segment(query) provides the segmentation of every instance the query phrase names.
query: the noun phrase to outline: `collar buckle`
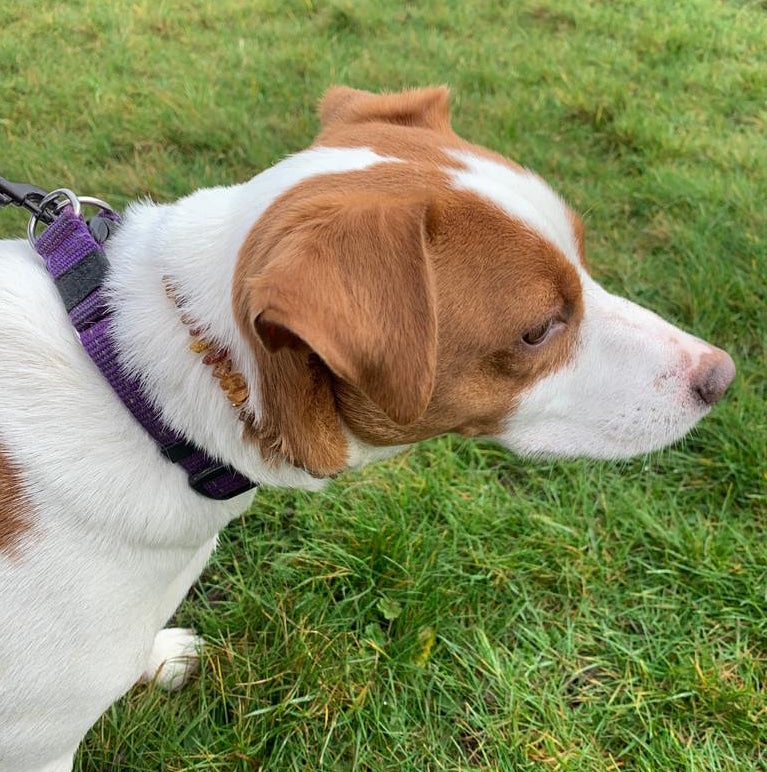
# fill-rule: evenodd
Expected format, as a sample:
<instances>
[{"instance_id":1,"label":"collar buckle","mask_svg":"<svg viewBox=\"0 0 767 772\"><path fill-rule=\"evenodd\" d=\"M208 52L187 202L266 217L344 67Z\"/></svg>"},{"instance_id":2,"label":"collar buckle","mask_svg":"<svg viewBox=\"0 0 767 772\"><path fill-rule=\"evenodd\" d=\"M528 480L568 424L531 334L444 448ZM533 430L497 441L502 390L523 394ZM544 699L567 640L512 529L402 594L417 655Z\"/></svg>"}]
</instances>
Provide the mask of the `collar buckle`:
<instances>
[{"instance_id":1,"label":"collar buckle","mask_svg":"<svg viewBox=\"0 0 767 772\"><path fill-rule=\"evenodd\" d=\"M217 500L227 500L252 489L258 485L249 480L231 466L225 465L219 465L210 467L188 477L188 483L193 490L209 498Z\"/></svg>"}]
</instances>

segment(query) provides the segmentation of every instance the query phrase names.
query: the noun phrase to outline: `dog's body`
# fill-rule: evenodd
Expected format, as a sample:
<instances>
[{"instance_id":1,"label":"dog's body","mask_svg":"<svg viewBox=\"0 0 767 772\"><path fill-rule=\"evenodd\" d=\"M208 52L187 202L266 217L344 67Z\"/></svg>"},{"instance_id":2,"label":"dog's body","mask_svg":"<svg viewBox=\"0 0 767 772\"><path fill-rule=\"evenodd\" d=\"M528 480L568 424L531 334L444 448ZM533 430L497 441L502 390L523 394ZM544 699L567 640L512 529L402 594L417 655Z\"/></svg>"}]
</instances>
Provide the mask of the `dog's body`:
<instances>
[{"instance_id":1,"label":"dog's body","mask_svg":"<svg viewBox=\"0 0 767 772\"><path fill-rule=\"evenodd\" d=\"M595 285L585 270L579 220L538 177L452 134L444 89L381 97L335 88L323 102L323 131L316 144L240 186L200 191L172 205L135 204L107 248L114 334L124 366L139 374L168 425L261 484L317 489L328 476L442 432L489 437L522 454L625 457L663 446L681 437L725 391L735 372L729 356ZM161 457L157 446L131 416L83 350L41 261L24 241L0 242L0 464L0 771L7 772L68 771L79 740L101 712L143 676L152 677L163 661L193 653L198 642L189 631L161 630L205 565L220 529L247 506L251 493L223 502L203 498L188 486L186 473ZM235 410L192 340L208 351L224 351L248 386L247 401ZM157 677L172 688L183 680L186 664L166 664Z\"/></svg>"}]
</instances>

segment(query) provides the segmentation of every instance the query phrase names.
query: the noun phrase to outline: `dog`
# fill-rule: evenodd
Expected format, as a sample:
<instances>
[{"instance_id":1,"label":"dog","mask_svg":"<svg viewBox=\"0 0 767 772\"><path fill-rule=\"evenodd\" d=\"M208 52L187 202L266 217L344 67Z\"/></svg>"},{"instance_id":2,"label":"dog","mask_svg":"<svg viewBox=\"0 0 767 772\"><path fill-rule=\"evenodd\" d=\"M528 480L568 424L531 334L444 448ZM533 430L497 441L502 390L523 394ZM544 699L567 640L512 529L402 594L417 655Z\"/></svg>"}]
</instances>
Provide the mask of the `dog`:
<instances>
[{"instance_id":1,"label":"dog","mask_svg":"<svg viewBox=\"0 0 767 772\"><path fill-rule=\"evenodd\" d=\"M104 283L112 315L111 333L123 367L138 377L165 422L183 437L256 483L316 490L329 478L443 433L493 439L520 456L626 458L676 442L722 397L736 373L730 355L600 287L587 272L582 221L538 175L484 148L462 140L451 130L448 89L440 87L381 95L335 86L320 102L321 131L313 145L240 185L200 190L172 204L135 203L105 247L110 267ZM105 709L143 677L177 689L191 670L201 642L191 630L162 629L203 569L224 526L248 506L251 493L214 501L191 489L185 472L162 455L86 354L41 259L25 241L0 241L0 668L0 769L4 772L63 772L70 769L79 740Z\"/></svg>"}]
</instances>

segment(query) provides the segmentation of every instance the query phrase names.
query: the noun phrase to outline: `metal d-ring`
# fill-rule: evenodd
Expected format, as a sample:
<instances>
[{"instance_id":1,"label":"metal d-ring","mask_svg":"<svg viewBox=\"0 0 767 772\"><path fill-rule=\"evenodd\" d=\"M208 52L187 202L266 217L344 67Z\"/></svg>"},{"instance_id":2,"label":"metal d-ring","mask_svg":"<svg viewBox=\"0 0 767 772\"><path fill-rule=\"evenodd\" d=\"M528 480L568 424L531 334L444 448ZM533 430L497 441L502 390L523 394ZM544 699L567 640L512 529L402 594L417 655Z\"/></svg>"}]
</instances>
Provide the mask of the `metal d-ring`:
<instances>
[{"instance_id":1,"label":"metal d-ring","mask_svg":"<svg viewBox=\"0 0 767 772\"><path fill-rule=\"evenodd\" d=\"M57 215L67 206L71 206L75 217L79 216L81 212L81 205L88 205L97 207L106 212L113 212L112 208L103 200L88 196L78 197L71 189L61 188L52 191L42 198L39 205L40 213L44 212L46 208L62 197L64 198L58 201L53 209L53 216ZM28 223L27 232L29 242L34 248L36 241L35 231L41 219L41 214L33 214Z\"/></svg>"},{"instance_id":2,"label":"metal d-ring","mask_svg":"<svg viewBox=\"0 0 767 772\"><path fill-rule=\"evenodd\" d=\"M80 204L88 205L97 207L103 211L108 212L113 212L114 210L107 203L100 199L94 197L88 196L80 196L78 199Z\"/></svg>"},{"instance_id":3,"label":"metal d-ring","mask_svg":"<svg viewBox=\"0 0 767 772\"><path fill-rule=\"evenodd\" d=\"M59 188L50 192L42 198L39 204L39 213L33 214L30 218L27 228L27 234L29 243L34 247L36 242L35 230L40 220L42 213L57 199L63 196L64 200L58 202L54 209L54 214L58 214L67 205L71 206L75 215L79 216L81 209L79 200L75 193L71 190L66 188Z\"/></svg>"}]
</instances>

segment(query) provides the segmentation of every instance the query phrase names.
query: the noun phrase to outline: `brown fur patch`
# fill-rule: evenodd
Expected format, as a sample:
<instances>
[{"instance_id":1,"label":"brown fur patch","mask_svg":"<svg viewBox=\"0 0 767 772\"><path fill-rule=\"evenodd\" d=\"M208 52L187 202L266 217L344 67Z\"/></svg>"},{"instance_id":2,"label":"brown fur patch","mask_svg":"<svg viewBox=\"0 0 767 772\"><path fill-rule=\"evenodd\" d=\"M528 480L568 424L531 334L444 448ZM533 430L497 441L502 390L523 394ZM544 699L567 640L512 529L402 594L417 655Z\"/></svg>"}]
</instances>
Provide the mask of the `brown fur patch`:
<instances>
[{"instance_id":1,"label":"brown fur patch","mask_svg":"<svg viewBox=\"0 0 767 772\"><path fill-rule=\"evenodd\" d=\"M438 299L439 345L434 394L427 410L419 420L406 426L397 426L377 411L350 384L338 383L339 407L349 428L362 439L374 445L410 443L451 431L467 436L498 434L520 395L537 380L562 366L571 354L582 311L579 280L573 267L546 242L470 193L453 193L442 209L440 222L430 246ZM567 322L541 348L529 348L520 339L525 333L553 316Z\"/></svg>"},{"instance_id":2,"label":"brown fur patch","mask_svg":"<svg viewBox=\"0 0 767 772\"><path fill-rule=\"evenodd\" d=\"M399 93L378 95L342 86L338 86L328 90L321 101L320 110L321 121L324 128L340 124L365 123L378 121L412 127L416 126L444 132L452 132L450 127L449 90L444 86L422 89L416 89Z\"/></svg>"},{"instance_id":3,"label":"brown fur patch","mask_svg":"<svg viewBox=\"0 0 767 772\"><path fill-rule=\"evenodd\" d=\"M327 367L305 345L298 349L287 349L259 356L260 384L262 399L262 414L259 422L245 423L244 436L257 444L263 457L274 462L285 461L320 477L336 474L344 467L346 458L346 443Z\"/></svg>"},{"instance_id":4,"label":"brown fur patch","mask_svg":"<svg viewBox=\"0 0 767 772\"><path fill-rule=\"evenodd\" d=\"M462 150L507 166L515 170L522 169L518 164L482 146L473 144L456 135L450 125L449 90L445 87L407 91L401 94L376 94L340 87L329 89L320 106L322 130L312 146L345 147L367 147L379 154L414 162L418 166L434 166L442 168L459 168L462 164L445 151Z\"/></svg>"},{"instance_id":5,"label":"brown fur patch","mask_svg":"<svg viewBox=\"0 0 767 772\"><path fill-rule=\"evenodd\" d=\"M341 470L345 460L344 425L361 439L375 445L409 443L450 431L472 436L498 433L520 396L534 381L562 366L571 354L582 313L581 289L576 270L552 245L475 193L455 190L445 170L462 166L447 150L466 150L519 170L518 166L489 150L465 142L450 130L446 89L381 96L334 88L322 103L323 130L314 146L367 147L406 163L378 164L365 170L316 176L303 181L276 200L251 231L241 251L234 279L234 311L259 363L264 418L253 434L261 448L321 475ZM521 337L552 319L558 321L556 332L540 347L525 346ZM572 216L582 259L581 221Z\"/></svg>"},{"instance_id":6,"label":"brown fur patch","mask_svg":"<svg viewBox=\"0 0 767 772\"><path fill-rule=\"evenodd\" d=\"M21 537L31 529L30 505L24 487L19 469L13 462L9 454L0 445L0 553L13 558L18 558L18 544Z\"/></svg>"}]
</instances>

